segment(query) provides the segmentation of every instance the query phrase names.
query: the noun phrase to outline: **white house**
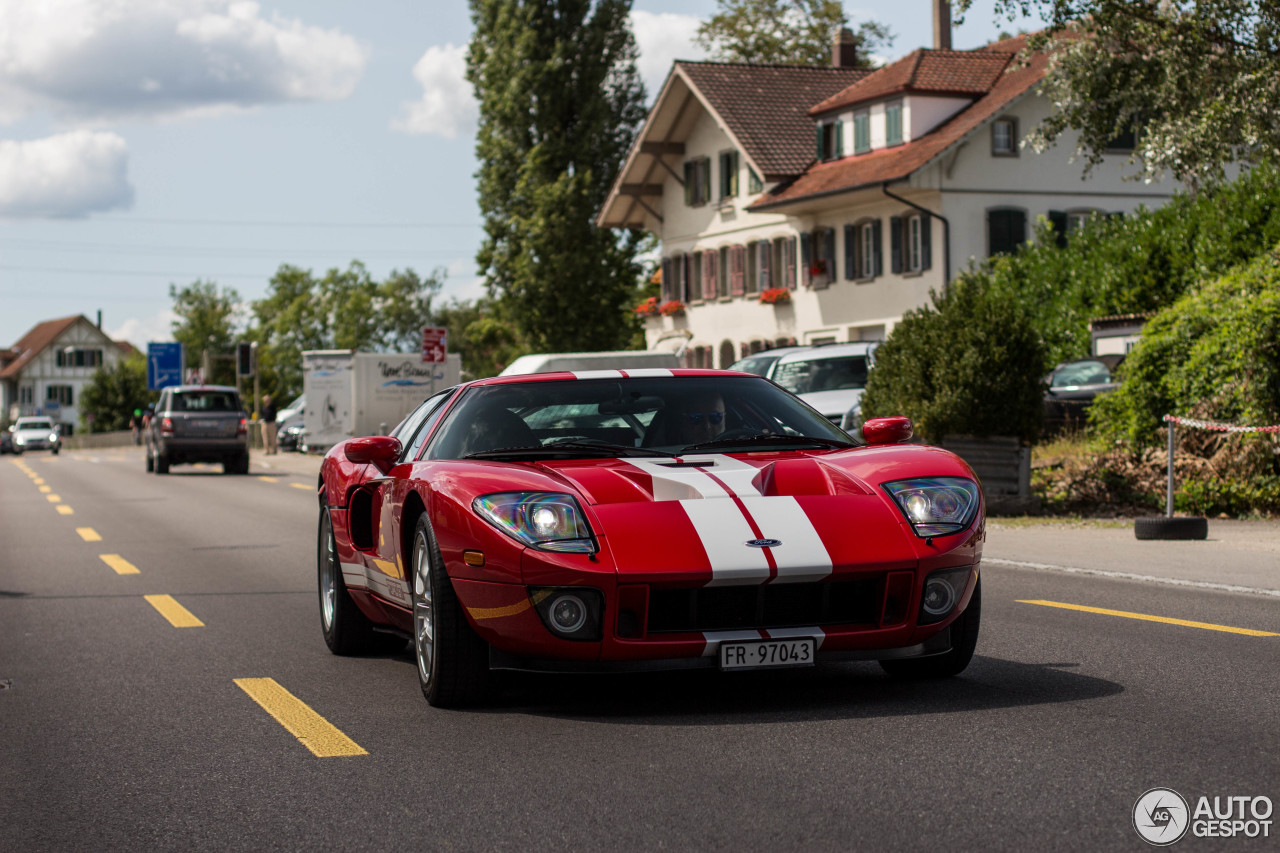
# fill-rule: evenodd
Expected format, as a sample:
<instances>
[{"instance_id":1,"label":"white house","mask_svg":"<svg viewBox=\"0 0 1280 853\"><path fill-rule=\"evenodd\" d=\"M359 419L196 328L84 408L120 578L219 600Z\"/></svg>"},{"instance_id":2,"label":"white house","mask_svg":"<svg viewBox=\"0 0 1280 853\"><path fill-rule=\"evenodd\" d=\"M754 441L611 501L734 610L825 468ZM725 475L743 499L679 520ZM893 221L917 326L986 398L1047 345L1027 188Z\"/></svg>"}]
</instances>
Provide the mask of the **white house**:
<instances>
[{"instance_id":1,"label":"white house","mask_svg":"<svg viewBox=\"0 0 1280 853\"><path fill-rule=\"evenodd\" d=\"M39 323L8 350L0 350L0 411L9 422L21 416L40 414L47 415L60 424L64 435L72 434L81 417L78 405L82 390L100 367L111 368L133 349L130 344L114 342L96 325L81 314Z\"/></svg>"},{"instance_id":2,"label":"white house","mask_svg":"<svg viewBox=\"0 0 1280 853\"><path fill-rule=\"evenodd\" d=\"M875 71L842 66L850 53L837 41L830 68L676 61L596 221L600 226L645 228L660 237L663 263L662 311L646 318L649 347L685 329L690 365L724 367L744 355L778 344L882 339L907 310L919 306L973 260L1008 251L1030 237L1036 217L1045 216L1058 227L1061 240L1092 215L1128 214L1140 206L1159 207L1176 189L1172 182L1149 184L1122 180L1132 141L1122 140L1085 179L1072 133L1042 155L1020 145L1023 134L1048 115L1052 105L1034 92L1048 61L1042 54L1024 66L1015 58L1025 41L1017 37L974 50L921 49Z\"/></svg>"}]
</instances>

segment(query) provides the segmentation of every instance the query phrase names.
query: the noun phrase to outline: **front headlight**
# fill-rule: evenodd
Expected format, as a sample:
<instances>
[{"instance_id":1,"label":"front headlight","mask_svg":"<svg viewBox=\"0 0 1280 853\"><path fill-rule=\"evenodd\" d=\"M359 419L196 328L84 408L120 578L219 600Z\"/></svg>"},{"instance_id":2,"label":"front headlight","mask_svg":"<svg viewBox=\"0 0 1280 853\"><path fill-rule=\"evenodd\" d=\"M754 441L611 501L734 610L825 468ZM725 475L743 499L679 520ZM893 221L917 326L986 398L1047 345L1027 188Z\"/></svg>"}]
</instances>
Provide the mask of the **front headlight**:
<instances>
[{"instance_id":1,"label":"front headlight","mask_svg":"<svg viewBox=\"0 0 1280 853\"><path fill-rule=\"evenodd\" d=\"M25 438L21 435L16 435L14 438L14 443L18 445L22 445L26 443Z\"/></svg>"},{"instance_id":2,"label":"front headlight","mask_svg":"<svg viewBox=\"0 0 1280 853\"><path fill-rule=\"evenodd\" d=\"M54 433L50 433L48 440L51 442L56 442L58 439L58 435L55 431Z\"/></svg>"},{"instance_id":3,"label":"front headlight","mask_svg":"<svg viewBox=\"0 0 1280 853\"><path fill-rule=\"evenodd\" d=\"M593 535L580 507L573 495L545 492L509 492L480 496L473 501L473 510L508 535L527 545L541 550L576 553L595 553L597 548Z\"/></svg>"},{"instance_id":4,"label":"front headlight","mask_svg":"<svg viewBox=\"0 0 1280 853\"><path fill-rule=\"evenodd\" d=\"M937 477L912 479L886 483L882 486L891 496L912 525L917 535L923 538L946 535L962 531L970 525L975 518L980 501L979 487L974 481L957 477Z\"/></svg>"}]
</instances>

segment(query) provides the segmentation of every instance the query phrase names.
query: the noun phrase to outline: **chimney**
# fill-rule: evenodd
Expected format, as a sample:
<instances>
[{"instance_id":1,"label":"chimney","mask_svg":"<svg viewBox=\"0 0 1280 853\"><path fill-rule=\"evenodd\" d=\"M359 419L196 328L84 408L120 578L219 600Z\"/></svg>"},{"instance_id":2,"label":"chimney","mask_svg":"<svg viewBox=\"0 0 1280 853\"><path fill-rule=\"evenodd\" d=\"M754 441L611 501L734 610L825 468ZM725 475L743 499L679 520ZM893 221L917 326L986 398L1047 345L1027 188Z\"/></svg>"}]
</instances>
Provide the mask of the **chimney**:
<instances>
[{"instance_id":1,"label":"chimney","mask_svg":"<svg viewBox=\"0 0 1280 853\"><path fill-rule=\"evenodd\" d=\"M933 49L948 50L952 49L951 26L951 4L946 0L934 0L934 12L933 16L934 32Z\"/></svg>"},{"instance_id":2,"label":"chimney","mask_svg":"<svg viewBox=\"0 0 1280 853\"><path fill-rule=\"evenodd\" d=\"M836 35L832 47L832 67L858 67L858 42L850 28L842 28Z\"/></svg>"},{"instance_id":3,"label":"chimney","mask_svg":"<svg viewBox=\"0 0 1280 853\"><path fill-rule=\"evenodd\" d=\"M102 326L102 311L99 309L97 312L97 318L96 327L100 330Z\"/></svg>"}]
</instances>

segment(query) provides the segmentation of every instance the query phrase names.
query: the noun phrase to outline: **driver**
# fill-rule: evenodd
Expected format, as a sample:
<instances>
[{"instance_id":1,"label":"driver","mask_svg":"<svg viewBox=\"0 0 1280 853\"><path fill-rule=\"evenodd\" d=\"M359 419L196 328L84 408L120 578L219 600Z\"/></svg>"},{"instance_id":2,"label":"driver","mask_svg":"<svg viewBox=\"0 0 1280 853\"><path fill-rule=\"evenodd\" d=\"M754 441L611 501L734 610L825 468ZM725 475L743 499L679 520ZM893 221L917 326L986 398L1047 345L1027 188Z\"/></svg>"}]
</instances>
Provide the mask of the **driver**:
<instances>
[{"instance_id":1,"label":"driver","mask_svg":"<svg viewBox=\"0 0 1280 853\"><path fill-rule=\"evenodd\" d=\"M703 397L689 397L679 400L676 407L675 443L690 445L706 442L714 439L725 431L726 415L725 404L722 395L714 392Z\"/></svg>"}]
</instances>

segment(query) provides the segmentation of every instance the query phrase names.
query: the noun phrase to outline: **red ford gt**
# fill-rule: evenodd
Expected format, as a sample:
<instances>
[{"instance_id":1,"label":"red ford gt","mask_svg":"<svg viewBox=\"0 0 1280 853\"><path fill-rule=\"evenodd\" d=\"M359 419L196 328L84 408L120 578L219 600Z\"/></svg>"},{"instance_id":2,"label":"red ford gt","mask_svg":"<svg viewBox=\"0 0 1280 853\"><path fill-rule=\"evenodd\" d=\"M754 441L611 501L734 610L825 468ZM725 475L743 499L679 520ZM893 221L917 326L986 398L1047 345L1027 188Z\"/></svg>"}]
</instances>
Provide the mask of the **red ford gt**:
<instances>
[{"instance_id":1,"label":"red ford gt","mask_svg":"<svg viewBox=\"0 0 1280 853\"><path fill-rule=\"evenodd\" d=\"M721 671L802 666L837 660L877 660L890 675L937 678L962 672L974 652L980 621L979 565L985 533L983 495L973 472L961 459L942 449L905 443L912 431L905 417L867 421L862 446L792 395L760 376L716 371L646 369L512 376L469 382L430 397L389 435L351 439L333 448L322 462L318 562L321 621L326 643L335 654L361 653L387 632L412 638L422 692L434 706L463 705L484 699L493 669L574 672L718 667Z\"/></svg>"}]
</instances>

